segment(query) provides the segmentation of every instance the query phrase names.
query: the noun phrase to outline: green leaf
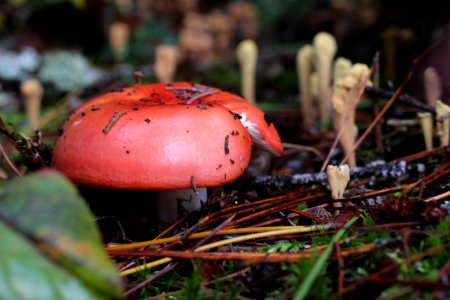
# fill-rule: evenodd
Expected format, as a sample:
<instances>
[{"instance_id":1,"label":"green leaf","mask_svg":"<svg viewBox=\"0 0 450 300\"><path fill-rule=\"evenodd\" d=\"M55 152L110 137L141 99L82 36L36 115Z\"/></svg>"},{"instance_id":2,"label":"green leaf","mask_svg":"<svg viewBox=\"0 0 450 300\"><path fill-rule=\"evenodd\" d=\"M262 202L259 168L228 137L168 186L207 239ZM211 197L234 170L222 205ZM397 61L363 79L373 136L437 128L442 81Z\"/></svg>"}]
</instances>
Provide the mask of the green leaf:
<instances>
[{"instance_id":1,"label":"green leaf","mask_svg":"<svg viewBox=\"0 0 450 300\"><path fill-rule=\"evenodd\" d=\"M115 267L103 250L99 233L87 206L73 185L61 175L52 171L46 171L34 175L0 183L0 299L104 299L120 298L122 293L122 283Z\"/></svg>"}]
</instances>

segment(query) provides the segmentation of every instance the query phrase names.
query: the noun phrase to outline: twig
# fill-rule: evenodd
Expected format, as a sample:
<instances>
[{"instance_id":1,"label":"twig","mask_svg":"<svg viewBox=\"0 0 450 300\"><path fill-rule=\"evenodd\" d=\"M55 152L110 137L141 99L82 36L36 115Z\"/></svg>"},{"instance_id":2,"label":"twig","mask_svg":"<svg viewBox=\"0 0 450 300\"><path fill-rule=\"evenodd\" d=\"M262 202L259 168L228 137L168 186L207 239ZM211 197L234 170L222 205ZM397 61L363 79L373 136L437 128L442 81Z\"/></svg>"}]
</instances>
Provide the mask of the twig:
<instances>
[{"instance_id":1,"label":"twig","mask_svg":"<svg viewBox=\"0 0 450 300\"><path fill-rule=\"evenodd\" d=\"M183 217L172 224L158 235L153 239L156 240L160 239L171 231L186 220L189 215L188 213L187 215L183 216Z\"/></svg>"},{"instance_id":2,"label":"twig","mask_svg":"<svg viewBox=\"0 0 450 300\"><path fill-rule=\"evenodd\" d=\"M1 154L5 159L8 165L14 172L17 176L22 178L24 176L21 173L12 162L9 158L1 143L0 144L0 152Z\"/></svg>"},{"instance_id":3,"label":"twig","mask_svg":"<svg viewBox=\"0 0 450 300\"><path fill-rule=\"evenodd\" d=\"M156 279L164 275L174 269L178 264L178 262L177 262L169 266L166 266L163 270L155 274L149 278L143 281L131 289L126 292L125 295L126 297L132 294L145 286ZM231 221L234 216L232 216L220 225L213 231L208 235L196 243L192 248L192 249L196 249L197 248L203 244L213 236L227 224Z\"/></svg>"},{"instance_id":4,"label":"twig","mask_svg":"<svg viewBox=\"0 0 450 300\"><path fill-rule=\"evenodd\" d=\"M362 279L357 282L347 286L343 291L343 295L344 294L353 290L358 286L362 284L372 280L374 278L379 278L383 275L392 271L399 267L397 264L390 264L390 265L380 270L373 273L369 276ZM408 263L421 260L423 258L443 251L450 247L450 243L446 243L441 245L424 251L416 255L404 260L400 263Z\"/></svg>"},{"instance_id":5,"label":"twig","mask_svg":"<svg viewBox=\"0 0 450 300\"><path fill-rule=\"evenodd\" d=\"M443 193L439 195L437 195L433 197L432 197L429 198L423 201L427 202L433 202L445 199L446 198L450 198L450 190L448 191Z\"/></svg>"},{"instance_id":6,"label":"twig","mask_svg":"<svg viewBox=\"0 0 450 300\"><path fill-rule=\"evenodd\" d=\"M308 226L310 227L302 226L291 226L287 229L275 230L263 232L260 232L243 236L240 236L219 241L204 245L194 250L194 252L199 252L231 244L270 236L282 235L287 234L307 232L329 229L333 227L332 224L325 224L327 225ZM173 259L169 257L165 257L156 261L135 267L121 272L121 275L124 276L130 275L143 270L150 269L163 264L171 262ZM152 251L149 253L157 253L155 254L163 253L163 251ZM145 252L139 252L138 255L141 255ZM135 243L136 245L141 243Z\"/></svg>"},{"instance_id":7,"label":"twig","mask_svg":"<svg viewBox=\"0 0 450 300\"><path fill-rule=\"evenodd\" d=\"M167 266L162 270L157 273L154 274L150 277L145 280L144 280L132 288L128 290L124 293L124 297L127 297L144 287L148 284L166 274L175 268L178 264L178 262L175 263Z\"/></svg>"},{"instance_id":8,"label":"twig","mask_svg":"<svg viewBox=\"0 0 450 300\"><path fill-rule=\"evenodd\" d=\"M420 110L420 111L424 111L433 113L436 111L435 110L424 103L406 94L403 94L398 96L398 100L405 104L412 106ZM369 96L382 98L389 99L393 97L395 93L392 91L390 91L375 87L367 86L365 89L365 91Z\"/></svg>"},{"instance_id":9,"label":"twig","mask_svg":"<svg viewBox=\"0 0 450 300\"><path fill-rule=\"evenodd\" d=\"M302 145L291 143L284 142L282 143L284 148L288 148L297 150L302 151L307 151L311 152L317 156L321 159L325 159L324 158L323 154L314 147L310 146Z\"/></svg>"}]
</instances>

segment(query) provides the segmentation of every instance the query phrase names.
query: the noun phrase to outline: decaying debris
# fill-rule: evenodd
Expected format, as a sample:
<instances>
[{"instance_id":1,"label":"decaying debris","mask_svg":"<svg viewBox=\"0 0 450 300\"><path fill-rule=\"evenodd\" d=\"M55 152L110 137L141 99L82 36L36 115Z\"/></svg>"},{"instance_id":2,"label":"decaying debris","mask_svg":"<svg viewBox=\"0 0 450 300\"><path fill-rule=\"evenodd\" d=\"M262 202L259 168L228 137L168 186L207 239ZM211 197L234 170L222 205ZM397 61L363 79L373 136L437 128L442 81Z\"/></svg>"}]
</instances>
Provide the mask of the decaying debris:
<instances>
[{"instance_id":1,"label":"decaying debris","mask_svg":"<svg viewBox=\"0 0 450 300\"><path fill-rule=\"evenodd\" d=\"M248 188L256 190L265 189L272 190L273 191L298 187L302 185L325 184L327 180L327 176L325 172L314 173L296 174L280 176L260 176L247 179L245 183ZM404 161L397 162L381 163L376 165L372 165L364 167L358 167L350 168L350 176L358 178L367 178L371 177L382 178L398 178L407 174L416 175L425 172L425 165L421 163L408 163Z\"/></svg>"}]
</instances>

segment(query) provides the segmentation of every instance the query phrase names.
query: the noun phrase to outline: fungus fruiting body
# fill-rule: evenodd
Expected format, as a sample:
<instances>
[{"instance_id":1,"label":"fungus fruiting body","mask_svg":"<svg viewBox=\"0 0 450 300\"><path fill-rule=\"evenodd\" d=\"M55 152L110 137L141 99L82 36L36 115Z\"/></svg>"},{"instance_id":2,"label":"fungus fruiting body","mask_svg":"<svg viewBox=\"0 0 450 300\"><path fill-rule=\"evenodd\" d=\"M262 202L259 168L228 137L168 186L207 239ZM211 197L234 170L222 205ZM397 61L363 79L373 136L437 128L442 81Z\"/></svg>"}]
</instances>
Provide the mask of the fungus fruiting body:
<instances>
[{"instance_id":1,"label":"fungus fruiting body","mask_svg":"<svg viewBox=\"0 0 450 300\"><path fill-rule=\"evenodd\" d=\"M424 81L425 97L426 101L429 106L434 108L436 105L436 101L440 99L441 99L442 93L442 86L440 77L435 68L431 67L428 67L424 72Z\"/></svg>"},{"instance_id":2,"label":"fungus fruiting body","mask_svg":"<svg viewBox=\"0 0 450 300\"><path fill-rule=\"evenodd\" d=\"M314 49L311 45L307 44L298 50L296 58L297 64L297 71L299 79L299 84L301 96L301 103L303 119L303 122L308 129L312 126L314 120L313 109L313 98L311 90L311 79L310 77L313 69Z\"/></svg>"},{"instance_id":3,"label":"fungus fruiting body","mask_svg":"<svg viewBox=\"0 0 450 300\"><path fill-rule=\"evenodd\" d=\"M416 114L419 121L423 134L426 150L430 150L433 149L433 117L432 113L428 112L421 112Z\"/></svg>"},{"instance_id":4,"label":"fungus fruiting body","mask_svg":"<svg viewBox=\"0 0 450 300\"><path fill-rule=\"evenodd\" d=\"M330 106L330 90L331 72L332 62L334 57L337 50L337 44L335 38L330 34L326 32L320 32L313 38L313 45L316 57L316 61L319 85L319 95L320 99L319 104L319 109L321 124L322 129L325 129L328 121Z\"/></svg>"},{"instance_id":5,"label":"fungus fruiting body","mask_svg":"<svg viewBox=\"0 0 450 300\"><path fill-rule=\"evenodd\" d=\"M341 78L347 74L350 70L352 66L352 62L350 60L343 57L339 57L334 61L333 72L333 82L336 82Z\"/></svg>"},{"instance_id":6,"label":"fungus fruiting body","mask_svg":"<svg viewBox=\"0 0 450 300\"><path fill-rule=\"evenodd\" d=\"M444 120L440 120L440 118L442 118L446 115L450 113L450 106L444 103L440 100L436 100L436 116L438 120L437 123L437 133L440 139L440 143L442 147L443 146L449 145L450 141L450 119L446 118Z\"/></svg>"},{"instance_id":7,"label":"fungus fruiting body","mask_svg":"<svg viewBox=\"0 0 450 300\"><path fill-rule=\"evenodd\" d=\"M154 69L155 75L159 82L169 82L173 81L176 70L178 55L178 48L173 45L168 45L162 44L157 46L155 50L155 56L156 56L155 60Z\"/></svg>"},{"instance_id":8,"label":"fungus fruiting body","mask_svg":"<svg viewBox=\"0 0 450 300\"><path fill-rule=\"evenodd\" d=\"M344 76L335 83L332 97L333 117L334 126L336 131L343 130L340 141L346 155L349 155L349 165L352 167L356 166L356 159L353 150L354 141L357 134L357 129L355 125L355 112L359 90L366 84L365 80L369 73L369 68L363 64L354 64L346 76Z\"/></svg>"},{"instance_id":9,"label":"fungus fruiting body","mask_svg":"<svg viewBox=\"0 0 450 300\"><path fill-rule=\"evenodd\" d=\"M33 129L39 128L41 106L43 94L43 89L41 84L38 80L34 79L30 79L25 81L21 83L21 91L26 112L29 122L30 127Z\"/></svg>"},{"instance_id":10,"label":"fungus fruiting body","mask_svg":"<svg viewBox=\"0 0 450 300\"><path fill-rule=\"evenodd\" d=\"M244 98L248 101L253 104L255 103L255 82L256 70L257 62L258 50L256 43L252 40L246 39L239 44L236 51L237 58L240 64L241 70L242 94Z\"/></svg>"},{"instance_id":11,"label":"fungus fruiting body","mask_svg":"<svg viewBox=\"0 0 450 300\"><path fill-rule=\"evenodd\" d=\"M267 122L262 111L238 96L206 86L186 83L140 85L110 92L89 101L80 107L65 123L62 134L55 144L52 165L79 185L113 189L165 190L190 189L198 193L197 188L216 186L232 181L243 174L250 160L252 141L277 155L281 155L283 151L280 139L274 125Z\"/></svg>"},{"instance_id":12,"label":"fungus fruiting body","mask_svg":"<svg viewBox=\"0 0 450 300\"><path fill-rule=\"evenodd\" d=\"M326 171L327 177L331 192L332 199L342 199L347 185L350 179L350 170L348 165L342 165L336 166L332 165L328 165ZM333 206L341 208L342 204L338 202Z\"/></svg>"}]
</instances>

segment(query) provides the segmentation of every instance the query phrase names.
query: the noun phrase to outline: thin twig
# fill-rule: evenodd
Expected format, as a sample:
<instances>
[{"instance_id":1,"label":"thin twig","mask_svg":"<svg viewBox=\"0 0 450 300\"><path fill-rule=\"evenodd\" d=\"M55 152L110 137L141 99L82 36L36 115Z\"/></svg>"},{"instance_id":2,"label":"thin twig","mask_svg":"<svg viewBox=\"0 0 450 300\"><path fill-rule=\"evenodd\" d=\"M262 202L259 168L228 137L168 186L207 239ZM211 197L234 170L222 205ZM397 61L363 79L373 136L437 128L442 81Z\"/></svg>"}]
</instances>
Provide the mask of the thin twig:
<instances>
[{"instance_id":1,"label":"thin twig","mask_svg":"<svg viewBox=\"0 0 450 300\"><path fill-rule=\"evenodd\" d=\"M1 154L5 159L8 165L18 177L22 178L23 176L22 174L16 167L9 158L1 143L0 144L0 152Z\"/></svg>"}]
</instances>

